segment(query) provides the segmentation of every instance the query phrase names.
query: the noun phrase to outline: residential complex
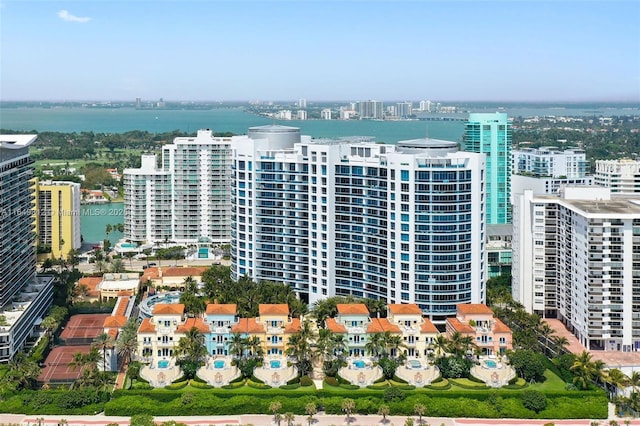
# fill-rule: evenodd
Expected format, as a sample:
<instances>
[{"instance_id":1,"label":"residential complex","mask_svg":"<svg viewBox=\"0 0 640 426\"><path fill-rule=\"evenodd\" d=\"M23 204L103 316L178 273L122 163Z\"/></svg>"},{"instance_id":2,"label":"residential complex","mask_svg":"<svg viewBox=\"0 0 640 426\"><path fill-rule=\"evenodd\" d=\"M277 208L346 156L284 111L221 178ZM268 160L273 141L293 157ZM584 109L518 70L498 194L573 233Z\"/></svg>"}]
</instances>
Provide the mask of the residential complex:
<instances>
[{"instance_id":1,"label":"residential complex","mask_svg":"<svg viewBox=\"0 0 640 426\"><path fill-rule=\"evenodd\" d=\"M124 169L125 205L124 223L125 229L124 238L135 243L172 243L185 245L201 243L228 243L230 239L230 189L229 185L231 137L213 137L212 130L198 130L197 137L177 137L173 143L163 147L161 165L158 167L155 155L143 155L141 167L137 169Z\"/></svg>"},{"instance_id":2,"label":"residential complex","mask_svg":"<svg viewBox=\"0 0 640 426\"><path fill-rule=\"evenodd\" d=\"M511 146L512 142L511 135L511 128L506 113L471 113L465 127L465 131L463 139L463 150L470 152L486 154L486 223L490 225L511 223Z\"/></svg>"},{"instance_id":3,"label":"residential complex","mask_svg":"<svg viewBox=\"0 0 640 426\"><path fill-rule=\"evenodd\" d=\"M595 184L601 186L610 188L612 193L631 194L640 193L640 160L622 159L620 160L597 160L595 165L594 180Z\"/></svg>"},{"instance_id":4,"label":"residential complex","mask_svg":"<svg viewBox=\"0 0 640 426\"><path fill-rule=\"evenodd\" d=\"M9 362L18 351L22 350L28 338L33 334L38 320L42 319L51 304L53 293L53 277L36 277L36 253L34 225L34 190L32 184L33 175L32 160L29 155L29 147L36 139L37 135L0 135L0 319L0 362Z\"/></svg>"},{"instance_id":5,"label":"residential complex","mask_svg":"<svg viewBox=\"0 0 640 426\"><path fill-rule=\"evenodd\" d=\"M447 316L455 314L457 303L484 303L487 274L485 239L485 155L458 151L455 142L428 139L399 142L395 145L378 144L368 139L317 140L301 135L298 128L279 126L249 128L248 139L232 141L232 276L234 280L246 274L255 280L269 280L289 284L303 300L311 302L334 295L351 295L385 300L389 303L415 303L434 321L443 323Z\"/></svg>"},{"instance_id":6,"label":"residential complex","mask_svg":"<svg viewBox=\"0 0 640 426\"><path fill-rule=\"evenodd\" d=\"M593 178L590 174L590 165L586 158L584 150L575 148L562 151L552 147L543 147L539 148L528 148L512 151L512 159L511 194L520 194L526 189L531 189L536 194L556 194L563 185L593 185Z\"/></svg>"},{"instance_id":7,"label":"residential complex","mask_svg":"<svg viewBox=\"0 0 640 426\"><path fill-rule=\"evenodd\" d=\"M72 250L77 250L81 248L80 207L80 184L74 182L58 181L35 181L35 198L36 206L35 213L38 249L48 249L51 256L56 259L67 258Z\"/></svg>"},{"instance_id":8,"label":"residential complex","mask_svg":"<svg viewBox=\"0 0 640 426\"><path fill-rule=\"evenodd\" d=\"M204 316L190 317L185 314L183 304L155 304L152 318L143 319L138 331L138 359L155 365L158 361L172 357L181 337L194 326L203 334L208 356L226 357L234 354L234 335L253 340L267 357L285 357L290 338L301 329L301 321L307 320L290 317L288 304L259 304L259 317L243 318L238 316L235 304L208 304ZM397 356L397 350L410 357L427 357L434 349L433 343L440 332L415 304L389 304L386 318L372 318L365 304L337 304L338 314L333 318L327 318L324 324L316 325L343 336L346 353L354 357L371 356L370 343L374 334L388 334L400 337L401 347L392 350L391 356ZM484 355L500 354L511 348L511 332L484 304L458 305L455 318L448 318L446 335L450 337L455 331L472 336L474 342Z\"/></svg>"},{"instance_id":9,"label":"residential complex","mask_svg":"<svg viewBox=\"0 0 640 426\"><path fill-rule=\"evenodd\" d=\"M356 103L356 107L355 109L360 119L383 119L384 115L384 107L382 101L369 100L367 101L360 101Z\"/></svg>"},{"instance_id":10,"label":"residential complex","mask_svg":"<svg viewBox=\"0 0 640 426\"><path fill-rule=\"evenodd\" d=\"M513 296L530 312L562 320L587 349L596 349L630 351L640 350L640 280L640 262L636 259L640 244L640 200L613 196L608 188L588 187L565 187L559 196L536 196L530 189L514 196L513 243Z\"/></svg>"}]
</instances>

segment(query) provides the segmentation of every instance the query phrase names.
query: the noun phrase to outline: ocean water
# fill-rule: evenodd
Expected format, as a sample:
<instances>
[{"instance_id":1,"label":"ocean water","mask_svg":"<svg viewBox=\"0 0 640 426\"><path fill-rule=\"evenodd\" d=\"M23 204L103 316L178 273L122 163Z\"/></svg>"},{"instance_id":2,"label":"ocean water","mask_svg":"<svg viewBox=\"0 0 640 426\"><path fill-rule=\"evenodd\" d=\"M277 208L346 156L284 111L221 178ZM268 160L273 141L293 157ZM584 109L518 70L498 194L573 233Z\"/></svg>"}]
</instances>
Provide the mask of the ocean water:
<instances>
[{"instance_id":1,"label":"ocean water","mask_svg":"<svg viewBox=\"0 0 640 426\"><path fill-rule=\"evenodd\" d=\"M347 136L371 136L382 142L394 143L400 140L414 139L427 137L457 141L461 139L465 124L460 121L405 121L331 120L279 121L246 112L239 108L219 108L208 110L137 110L133 108L78 108L0 108L0 128L17 131L28 131L41 132L46 131L73 132L92 131L98 133L120 133L133 130L144 130L154 133L176 131L194 132L200 129L211 129L215 132L231 132L237 134L246 134L249 127L276 124L299 127L302 133L318 138L331 138Z\"/></svg>"},{"instance_id":2,"label":"ocean water","mask_svg":"<svg viewBox=\"0 0 640 426\"><path fill-rule=\"evenodd\" d=\"M110 240L113 246L118 241L123 238L123 233L116 231L112 231L107 237L106 232L106 226L109 224L113 225L123 223L123 215L124 203L118 203L96 204L83 204L81 211L81 234L83 238L83 244L98 244L106 238Z\"/></svg>"}]
</instances>

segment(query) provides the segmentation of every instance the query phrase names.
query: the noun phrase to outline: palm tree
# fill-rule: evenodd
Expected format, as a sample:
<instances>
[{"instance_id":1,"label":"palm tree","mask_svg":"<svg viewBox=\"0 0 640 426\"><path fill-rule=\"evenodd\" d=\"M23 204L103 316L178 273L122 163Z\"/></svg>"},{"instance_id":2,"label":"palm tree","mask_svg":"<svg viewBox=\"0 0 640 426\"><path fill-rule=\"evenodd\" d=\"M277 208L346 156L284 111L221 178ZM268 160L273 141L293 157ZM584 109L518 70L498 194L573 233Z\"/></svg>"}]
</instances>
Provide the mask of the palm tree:
<instances>
[{"instance_id":1,"label":"palm tree","mask_svg":"<svg viewBox=\"0 0 640 426\"><path fill-rule=\"evenodd\" d=\"M347 423L351 423L351 414L355 408L355 402L353 399L349 398L345 398L342 402L341 406L347 417Z\"/></svg>"},{"instance_id":2,"label":"palm tree","mask_svg":"<svg viewBox=\"0 0 640 426\"><path fill-rule=\"evenodd\" d=\"M229 345L229 350L230 354L234 356L234 359L238 360L244 358L247 349L247 345L248 339L243 337L241 333L233 333Z\"/></svg>"},{"instance_id":3,"label":"palm tree","mask_svg":"<svg viewBox=\"0 0 640 426\"><path fill-rule=\"evenodd\" d=\"M390 414L390 410L389 406L385 405L381 405L378 410L377 414L382 416L383 418L382 423L386 423L387 422L386 417L387 416Z\"/></svg>"},{"instance_id":4,"label":"palm tree","mask_svg":"<svg viewBox=\"0 0 640 426\"><path fill-rule=\"evenodd\" d=\"M27 389L32 387L35 383L41 371L37 363L34 361L28 358L26 354L19 351L9 363L9 368L3 378L3 382L12 384L19 390L25 388Z\"/></svg>"},{"instance_id":5,"label":"palm tree","mask_svg":"<svg viewBox=\"0 0 640 426\"><path fill-rule=\"evenodd\" d=\"M251 336L247 341L247 348L248 348L252 358L257 359L261 359L264 355L264 350L261 343L259 336Z\"/></svg>"},{"instance_id":6,"label":"palm tree","mask_svg":"<svg viewBox=\"0 0 640 426\"><path fill-rule=\"evenodd\" d=\"M621 370L613 368L607 371L605 378L606 383L610 384L614 389L614 391L609 393L611 398L612 393L617 396L619 389L627 386L629 382L629 378Z\"/></svg>"},{"instance_id":7,"label":"palm tree","mask_svg":"<svg viewBox=\"0 0 640 426\"><path fill-rule=\"evenodd\" d=\"M555 329L551 328L547 322L543 322L538 329L540 336L544 339L544 343L542 343L542 348L545 353L548 354L548 352L551 348L550 344L550 340L555 333Z\"/></svg>"},{"instance_id":8,"label":"palm tree","mask_svg":"<svg viewBox=\"0 0 640 426\"><path fill-rule=\"evenodd\" d=\"M631 375L629 377L629 385L633 387L633 392L637 392L639 387L640 387L640 371L633 371Z\"/></svg>"},{"instance_id":9,"label":"palm tree","mask_svg":"<svg viewBox=\"0 0 640 426\"><path fill-rule=\"evenodd\" d=\"M295 414L291 412L287 412L286 414L285 412L284 418L287 423L288 426L293 426L293 424L295 420Z\"/></svg>"},{"instance_id":10,"label":"palm tree","mask_svg":"<svg viewBox=\"0 0 640 426\"><path fill-rule=\"evenodd\" d=\"M365 349L369 356L377 358L381 356L381 355L384 350L384 334L380 332L376 332L368 335L367 337L367 341L365 345Z\"/></svg>"},{"instance_id":11,"label":"palm tree","mask_svg":"<svg viewBox=\"0 0 640 426\"><path fill-rule=\"evenodd\" d=\"M281 416L279 412L280 411L282 407L282 403L279 401L272 401L269 406L269 411L273 412L274 418L274 422L276 422L279 426L280 424Z\"/></svg>"},{"instance_id":12,"label":"palm tree","mask_svg":"<svg viewBox=\"0 0 640 426\"><path fill-rule=\"evenodd\" d=\"M560 355L561 352L567 352L567 351L566 347L570 344L567 338L563 336L552 336L551 338L553 342L556 355Z\"/></svg>"},{"instance_id":13,"label":"palm tree","mask_svg":"<svg viewBox=\"0 0 640 426\"><path fill-rule=\"evenodd\" d=\"M435 352L436 357L439 358L445 355L448 351L450 344L447 338L443 334L438 334L435 338L432 344Z\"/></svg>"},{"instance_id":14,"label":"palm tree","mask_svg":"<svg viewBox=\"0 0 640 426\"><path fill-rule=\"evenodd\" d=\"M574 384L581 389L586 389L589 387L589 383L594 379L594 373L593 368L592 355L588 351L583 351L581 354L577 355L573 365L569 368L574 374L575 376L573 380Z\"/></svg>"},{"instance_id":15,"label":"palm tree","mask_svg":"<svg viewBox=\"0 0 640 426\"><path fill-rule=\"evenodd\" d=\"M107 349L113 346L114 342L112 338L108 334L103 332L94 339L92 345L102 352L103 356L103 362L102 366L103 371L106 371L106 355Z\"/></svg>"},{"instance_id":16,"label":"palm tree","mask_svg":"<svg viewBox=\"0 0 640 426\"><path fill-rule=\"evenodd\" d=\"M385 332L384 337L385 353L397 358L401 357L400 353L400 349L406 348L406 345L404 344L402 336L397 334L392 334L389 332Z\"/></svg>"},{"instance_id":17,"label":"palm tree","mask_svg":"<svg viewBox=\"0 0 640 426\"><path fill-rule=\"evenodd\" d=\"M120 359L122 360L123 365L127 365L131 361L132 357L137 351L138 346L137 333L138 324L136 318L130 318L127 322L118 335L115 344L116 350Z\"/></svg>"},{"instance_id":18,"label":"palm tree","mask_svg":"<svg viewBox=\"0 0 640 426\"><path fill-rule=\"evenodd\" d=\"M422 417L426 412L427 410L425 405L420 403L416 403L414 406L414 413L418 416L419 420L418 419L418 424L422 424Z\"/></svg>"},{"instance_id":19,"label":"palm tree","mask_svg":"<svg viewBox=\"0 0 640 426\"><path fill-rule=\"evenodd\" d=\"M193 327L187 331L184 336L179 339L178 344L175 349L176 358L182 359L185 362L190 362L196 364L201 365L207 352L204 342L204 335L197 327Z\"/></svg>"},{"instance_id":20,"label":"palm tree","mask_svg":"<svg viewBox=\"0 0 640 426\"><path fill-rule=\"evenodd\" d=\"M311 425L313 421L313 417L317 412L317 407L315 403L314 402L310 402L305 405L305 413L307 414L308 426L312 426Z\"/></svg>"}]
</instances>

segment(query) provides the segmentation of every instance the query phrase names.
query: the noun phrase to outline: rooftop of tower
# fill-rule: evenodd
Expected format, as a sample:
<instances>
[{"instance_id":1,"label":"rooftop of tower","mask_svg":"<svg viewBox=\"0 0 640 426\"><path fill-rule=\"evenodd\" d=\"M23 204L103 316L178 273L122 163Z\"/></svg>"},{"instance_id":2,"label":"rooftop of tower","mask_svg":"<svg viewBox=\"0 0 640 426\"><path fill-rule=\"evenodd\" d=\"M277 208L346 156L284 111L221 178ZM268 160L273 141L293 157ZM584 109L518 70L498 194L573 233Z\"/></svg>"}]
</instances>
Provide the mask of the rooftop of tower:
<instances>
[{"instance_id":1,"label":"rooftop of tower","mask_svg":"<svg viewBox=\"0 0 640 426\"><path fill-rule=\"evenodd\" d=\"M267 125L250 127L248 131L271 132L275 133L280 132L299 132L300 128L289 126L277 125L273 124L271 125Z\"/></svg>"},{"instance_id":2,"label":"rooftop of tower","mask_svg":"<svg viewBox=\"0 0 640 426\"><path fill-rule=\"evenodd\" d=\"M6 135L2 134L4 135L0 135L0 148L16 149L23 148L28 146L36 140L38 136L33 134L27 135Z\"/></svg>"}]
</instances>

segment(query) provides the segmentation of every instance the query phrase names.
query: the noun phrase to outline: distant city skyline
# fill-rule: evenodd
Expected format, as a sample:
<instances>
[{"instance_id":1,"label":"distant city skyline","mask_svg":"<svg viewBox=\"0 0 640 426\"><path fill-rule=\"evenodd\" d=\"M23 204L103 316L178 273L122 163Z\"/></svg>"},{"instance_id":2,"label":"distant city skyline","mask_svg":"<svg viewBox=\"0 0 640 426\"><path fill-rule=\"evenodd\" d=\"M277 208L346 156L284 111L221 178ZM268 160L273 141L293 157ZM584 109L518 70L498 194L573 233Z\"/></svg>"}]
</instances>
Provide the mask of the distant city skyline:
<instances>
[{"instance_id":1,"label":"distant city skyline","mask_svg":"<svg viewBox=\"0 0 640 426\"><path fill-rule=\"evenodd\" d=\"M640 1L475 1L275 1L166 1L76 2L70 1L0 0L0 101L112 100L221 101L304 99L312 101L351 100L438 100L452 102L640 102Z\"/></svg>"}]
</instances>

